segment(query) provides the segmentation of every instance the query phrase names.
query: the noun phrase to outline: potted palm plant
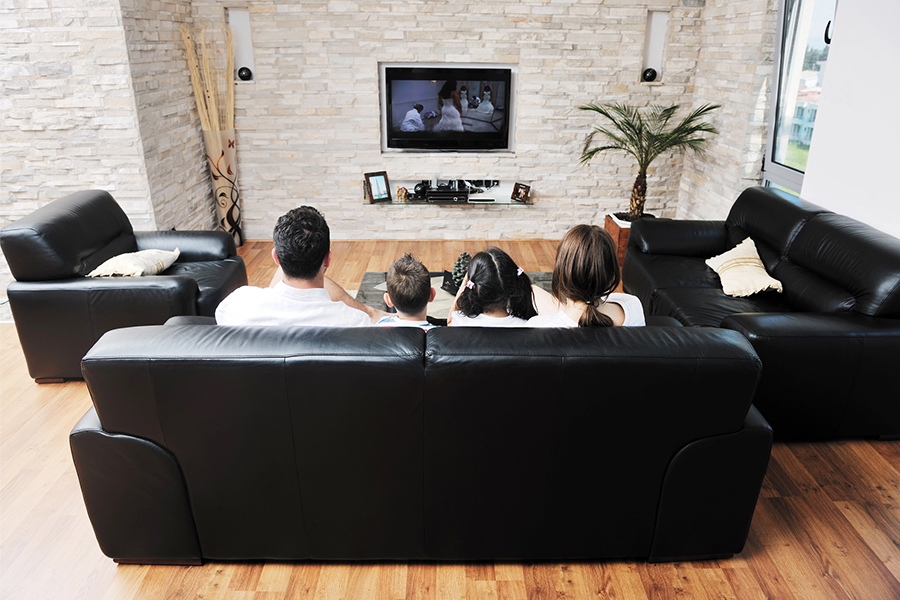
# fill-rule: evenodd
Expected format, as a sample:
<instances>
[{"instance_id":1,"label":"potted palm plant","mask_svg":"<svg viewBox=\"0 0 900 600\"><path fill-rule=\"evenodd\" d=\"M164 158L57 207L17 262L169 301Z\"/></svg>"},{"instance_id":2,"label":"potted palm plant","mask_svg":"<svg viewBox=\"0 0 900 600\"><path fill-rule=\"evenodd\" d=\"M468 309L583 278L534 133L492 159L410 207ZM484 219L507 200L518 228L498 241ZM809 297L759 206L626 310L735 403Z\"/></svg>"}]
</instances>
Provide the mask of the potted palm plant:
<instances>
[{"instance_id":1,"label":"potted palm plant","mask_svg":"<svg viewBox=\"0 0 900 600\"><path fill-rule=\"evenodd\" d=\"M608 151L621 151L635 157L638 167L638 174L632 188L629 211L615 214L622 224L617 223L607 214L606 226L619 246L619 259L621 264L631 221L644 217L647 187L647 171L650 165L658 156L666 151L686 147L701 154L708 139L700 134L707 133L715 134L719 131L703 118L721 106L716 104L706 104L695 109L671 128L669 123L679 108L677 104L669 107L651 106L644 110L623 104L614 103L600 105L592 104L580 106L581 110L597 112L610 122L604 126L595 126L585 139L580 163L585 164L597 154ZM603 139L599 146L593 144L598 134Z\"/></svg>"}]
</instances>

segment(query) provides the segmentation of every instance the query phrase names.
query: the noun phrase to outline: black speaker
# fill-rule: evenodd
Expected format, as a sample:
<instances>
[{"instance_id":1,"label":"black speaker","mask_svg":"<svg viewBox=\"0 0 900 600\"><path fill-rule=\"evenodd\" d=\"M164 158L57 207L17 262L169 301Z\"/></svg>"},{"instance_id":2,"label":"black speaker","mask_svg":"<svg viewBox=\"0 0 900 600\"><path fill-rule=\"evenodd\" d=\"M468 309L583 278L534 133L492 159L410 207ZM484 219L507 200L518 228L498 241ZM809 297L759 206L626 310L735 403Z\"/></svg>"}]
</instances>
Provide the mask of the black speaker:
<instances>
[{"instance_id":1,"label":"black speaker","mask_svg":"<svg viewBox=\"0 0 900 600\"><path fill-rule=\"evenodd\" d=\"M647 82L653 82L657 77L657 71L652 68L648 68L643 71L642 76L642 81Z\"/></svg>"}]
</instances>

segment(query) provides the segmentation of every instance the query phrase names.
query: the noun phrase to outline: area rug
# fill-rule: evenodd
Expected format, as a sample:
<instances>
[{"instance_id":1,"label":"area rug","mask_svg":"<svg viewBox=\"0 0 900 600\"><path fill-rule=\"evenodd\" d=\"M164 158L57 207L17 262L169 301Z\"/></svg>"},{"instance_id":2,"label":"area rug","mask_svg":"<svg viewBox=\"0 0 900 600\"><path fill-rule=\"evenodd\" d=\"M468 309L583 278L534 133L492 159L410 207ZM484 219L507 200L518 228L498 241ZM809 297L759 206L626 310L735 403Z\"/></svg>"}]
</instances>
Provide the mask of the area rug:
<instances>
[{"instance_id":1,"label":"area rug","mask_svg":"<svg viewBox=\"0 0 900 600\"><path fill-rule=\"evenodd\" d=\"M384 294L387 290L386 285L386 272L365 272L356 295L356 299L365 305L389 312L394 312L394 309L387 307L383 299ZM438 319L446 319L455 296L442 289L443 273L431 272L431 283L436 292L435 300L428 304L428 316ZM527 272L532 282L550 292L551 273Z\"/></svg>"}]
</instances>

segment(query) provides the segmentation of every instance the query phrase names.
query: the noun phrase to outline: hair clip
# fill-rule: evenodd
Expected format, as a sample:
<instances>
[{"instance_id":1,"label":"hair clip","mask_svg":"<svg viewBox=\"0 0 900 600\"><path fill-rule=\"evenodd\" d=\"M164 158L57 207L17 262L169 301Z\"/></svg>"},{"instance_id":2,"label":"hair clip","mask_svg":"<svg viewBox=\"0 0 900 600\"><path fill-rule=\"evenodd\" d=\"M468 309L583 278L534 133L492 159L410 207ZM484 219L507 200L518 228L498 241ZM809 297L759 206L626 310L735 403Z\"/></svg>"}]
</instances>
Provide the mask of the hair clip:
<instances>
[{"instance_id":1,"label":"hair clip","mask_svg":"<svg viewBox=\"0 0 900 600\"><path fill-rule=\"evenodd\" d=\"M523 274L524 270L523 268L519 267L517 270L517 276L521 276Z\"/></svg>"},{"instance_id":2,"label":"hair clip","mask_svg":"<svg viewBox=\"0 0 900 600\"><path fill-rule=\"evenodd\" d=\"M592 306L594 303L594 301L589 299L590 300L586 300L585 303L588 306Z\"/></svg>"},{"instance_id":3,"label":"hair clip","mask_svg":"<svg viewBox=\"0 0 900 600\"><path fill-rule=\"evenodd\" d=\"M468 280L466 284L466 287L469 289L473 289L475 284L470 280Z\"/></svg>"}]
</instances>

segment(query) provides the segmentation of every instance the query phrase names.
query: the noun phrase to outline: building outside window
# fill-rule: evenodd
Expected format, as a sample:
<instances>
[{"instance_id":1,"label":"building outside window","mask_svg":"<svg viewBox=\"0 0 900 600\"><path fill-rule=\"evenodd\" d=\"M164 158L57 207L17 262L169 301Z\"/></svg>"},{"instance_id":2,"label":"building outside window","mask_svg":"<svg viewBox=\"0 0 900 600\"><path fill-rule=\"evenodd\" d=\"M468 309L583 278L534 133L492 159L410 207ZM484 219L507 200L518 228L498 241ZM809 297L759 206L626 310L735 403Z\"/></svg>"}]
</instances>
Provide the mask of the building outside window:
<instances>
[{"instance_id":1,"label":"building outside window","mask_svg":"<svg viewBox=\"0 0 900 600\"><path fill-rule=\"evenodd\" d=\"M827 39L831 32L830 24L833 20L838 0L779 0L779 28L776 42L775 73L773 80L769 135L764 174L764 183L799 193L805 172L820 95L823 87L829 47Z\"/></svg>"}]
</instances>

